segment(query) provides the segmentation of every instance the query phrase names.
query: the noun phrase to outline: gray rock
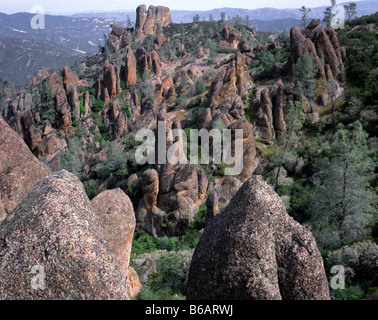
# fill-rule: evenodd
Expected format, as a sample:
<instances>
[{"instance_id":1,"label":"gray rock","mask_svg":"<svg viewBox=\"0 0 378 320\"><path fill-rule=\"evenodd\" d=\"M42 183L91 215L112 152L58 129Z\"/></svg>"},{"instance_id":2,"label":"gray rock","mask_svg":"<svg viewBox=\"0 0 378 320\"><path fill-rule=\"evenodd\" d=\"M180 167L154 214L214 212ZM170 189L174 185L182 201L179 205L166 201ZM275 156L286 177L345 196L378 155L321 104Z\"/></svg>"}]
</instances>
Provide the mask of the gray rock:
<instances>
[{"instance_id":1,"label":"gray rock","mask_svg":"<svg viewBox=\"0 0 378 320\"><path fill-rule=\"evenodd\" d=\"M257 176L246 181L227 207L207 226L196 248L191 264L188 281L187 292L187 299L244 299L263 300L296 299L300 300L323 299L329 299L329 293L328 284L321 256L311 233L288 215L281 199L261 177Z\"/></svg>"}]
</instances>

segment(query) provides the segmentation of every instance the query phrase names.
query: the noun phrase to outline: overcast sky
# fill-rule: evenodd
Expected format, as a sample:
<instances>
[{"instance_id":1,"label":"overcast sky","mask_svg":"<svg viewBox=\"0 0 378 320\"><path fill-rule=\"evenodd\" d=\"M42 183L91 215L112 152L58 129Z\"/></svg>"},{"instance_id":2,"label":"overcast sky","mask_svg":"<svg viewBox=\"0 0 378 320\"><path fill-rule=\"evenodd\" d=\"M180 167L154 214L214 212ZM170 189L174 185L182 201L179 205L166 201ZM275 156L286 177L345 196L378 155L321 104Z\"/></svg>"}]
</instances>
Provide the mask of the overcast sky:
<instances>
[{"instance_id":1,"label":"overcast sky","mask_svg":"<svg viewBox=\"0 0 378 320\"><path fill-rule=\"evenodd\" d=\"M156 5L163 5L167 6L172 10L208 10L216 8L229 7L238 8L253 9L266 7L285 8L298 8L304 5L308 7L316 7L330 4L330 0L302 0L298 1L286 0L231 0L180 0L158 0L155 2L145 2L142 0L65 0L61 1L41 0L0 0L0 12L8 13L23 12L31 12L31 8L35 5L40 5L45 8L46 13L69 13L78 12L101 11L130 10L135 10L138 5L145 3L147 6L151 4ZM337 1L339 4L348 0ZM354 2L361 0L352 0Z\"/></svg>"}]
</instances>

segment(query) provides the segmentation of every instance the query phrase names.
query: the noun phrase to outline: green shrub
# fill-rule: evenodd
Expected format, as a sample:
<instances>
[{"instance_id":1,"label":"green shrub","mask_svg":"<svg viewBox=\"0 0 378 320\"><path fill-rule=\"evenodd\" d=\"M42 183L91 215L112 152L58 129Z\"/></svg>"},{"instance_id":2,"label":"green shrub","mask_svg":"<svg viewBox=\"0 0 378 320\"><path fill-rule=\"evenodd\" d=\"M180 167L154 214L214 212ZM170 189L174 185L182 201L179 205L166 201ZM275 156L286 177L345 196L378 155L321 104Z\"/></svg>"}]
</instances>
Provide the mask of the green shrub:
<instances>
[{"instance_id":1,"label":"green shrub","mask_svg":"<svg viewBox=\"0 0 378 320\"><path fill-rule=\"evenodd\" d=\"M102 100L98 99L96 99L93 104L92 109L94 112L100 112L104 107L104 102Z\"/></svg>"},{"instance_id":2,"label":"green shrub","mask_svg":"<svg viewBox=\"0 0 378 320\"><path fill-rule=\"evenodd\" d=\"M306 128L310 128L312 126L313 122L312 118L309 117L305 119L303 123L303 126Z\"/></svg>"},{"instance_id":3,"label":"green shrub","mask_svg":"<svg viewBox=\"0 0 378 320\"><path fill-rule=\"evenodd\" d=\"M176 105L181 107L185 107L187 104L188 99L186 95L184 95L186 94L182 95L178 98L175 101L175 103Z\"/></svg>"},{"instance_id":4,"label":"green shrub","mask_svg":"<svg viewBox=\"0 0 378 320\"><path fill-rule=\"evenodd\" d=\"M198 95L204 93L206 89L206 85L203 79L202 78L198 78L195 80L195 84L196 92Z\"/></svg>"}]
</instances>

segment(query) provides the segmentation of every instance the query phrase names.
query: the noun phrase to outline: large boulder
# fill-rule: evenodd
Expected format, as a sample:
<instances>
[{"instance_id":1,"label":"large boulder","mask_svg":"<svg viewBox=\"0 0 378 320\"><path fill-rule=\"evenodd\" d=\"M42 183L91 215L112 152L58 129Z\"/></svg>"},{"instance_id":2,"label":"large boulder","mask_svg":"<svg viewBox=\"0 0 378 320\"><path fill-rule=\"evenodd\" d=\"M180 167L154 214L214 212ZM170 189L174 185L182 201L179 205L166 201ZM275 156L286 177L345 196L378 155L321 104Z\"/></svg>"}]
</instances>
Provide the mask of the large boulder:
<instances>
[{"instance_id":1,"label":"large boulder","mask_svg":"<svg viewBox=\"0 0 378 320\"><path fill-rule=\"evenodd\" d=\"M101 237L98 227L98 221L83 186L77 177L65 171L60 171L47 176L38 183L19 205L6 219L0 227L0 261L2 261L0 283L0 299L31 299L35 300L86 299L131 299L128 286L119 266L117 259ZM113 203L117 202L116 198Z\"/></svg>"},{"instance_id":2,"label":"large boulder","mask_svg":"<svg viewBox=\"0 0 378 320\"><path fill-rule=\"evenodd\" d=\"M293 299L303 300L312 299L329 299L329 290L322 259L311 232L292 219L286 212L285 205L281 199L268 184L263 181L261 177L257 176L246 181L226 208L213 219L205 229L195 250L191 264L187 287L187 299L215 299L219 300L240 299L266 300Z\"/></svg>"},{"instance_id":3,"label":"large boulder","mask_svg":"<svg viewBox=\"0 0 378 320\"><path fill-rule=\"evenodd\" d=\"M101 193L91 201L94 213L97 215L99 232L100 237L104 240L107 245L119 262L121 273L126 276L128 269L130 258L132 242L136 223L133 206L129 198L120 188L113 190L107 190Z\"/></svg>"},{"instance_id":4,"label":"large boulder","mask_svg":"<svg viewBox=\"0 0 378 320\"><path fill-rule=\"evenodd\" d=\"M12 130L2 117L0 117L0 224L5 218L22 200L30 191L39 180L50 173L50 170L32 154L28 147L20 136Z\"/></svg>"}]
</instances>

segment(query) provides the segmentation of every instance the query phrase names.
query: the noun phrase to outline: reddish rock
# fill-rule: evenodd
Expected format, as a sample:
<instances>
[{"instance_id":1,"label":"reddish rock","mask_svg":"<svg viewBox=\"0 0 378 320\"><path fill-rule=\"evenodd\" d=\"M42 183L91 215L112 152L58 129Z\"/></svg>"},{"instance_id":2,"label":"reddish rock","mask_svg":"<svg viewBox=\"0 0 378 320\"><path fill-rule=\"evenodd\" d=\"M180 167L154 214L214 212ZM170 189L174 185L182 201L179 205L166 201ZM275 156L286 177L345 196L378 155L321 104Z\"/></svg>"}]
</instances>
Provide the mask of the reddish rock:
<instances>
[{"instance_id":1,"label":"reddish rock","mask_svg":"<svg viewBox=\"0 0 378 320\"><path fill-rule=\"evenodd\" d=\"M98 221L83 186L77 177L63 170L52 174L42 179L7 218L0 227L1 242L0 249L0 256L5 258L2 262L2 275L0 279L0 299L61 300L69 299L78 300L130 300L130 294L126 280L122 274L117 260L100 235L98 229Z\"/></svg>"},{"instance_id":2,"label":"reddish rock","mask_svg":"<svg viewBox=\"0 0 378 320\"><path fill-rule=\"evenodd\" d=\"M159 77L161 73L161 63L159 54L154 50L150 53L149 59L151 66L152 69L154 73L157 77Z\"/></svg>"},{"instance_id":3,"label":"reddish rock","mask_svg":"<svg viewBox=\"0 0 378 320\"><path fill-rule=\"evenodd\" d=\"M126 57L125 68L125 74L126 88L129 88L137 83L136 64L136 60L135 56L132 51L129 51L129 52Z\"/></svg>"},{"instance_id":4,"label":"reddish rock","mask_svg":"<svg viewBox=\"0 0 378 320\"><path fill-rule=\"evenodd\" d=\"M208 197L206 201L206 208L207 208L206 212L205 225L207 225L209 224L211 220L213 220L215 216L219 213L218 202L218 197L216 193L211 193Z\"/></svg>"},{"instance_id":5,"label":"reddish rock","mask_svg":"<svg viewBox=\"0 0 378 320\"><path fill-rule=\"evenodd\" d=\"M117 80L114 66L110 65L108 61L106 61L104 67L104 71L103 84L108 90L109 95L110 99L113 99L117 94Z\"/></svg>"},{"instance_id":6,"label":"reddish rock","mask_svg":"<svg viewBox=\"0 0 378 320\"><path fill-rule=\"evenodd\" d=\"M146 9L146 5L144 4L137 7L136 12L136 22L135 27L137 40L142 39L148 35L156 35L158 28L158 24L161 27L165 27L172 23L172 19L170 15L170 11L168 7L158 6L156 7L152 5L149 6L148 11Z\"/></svg>"},{"instance_id":7,"label":"reddish rock","mask_svg":"<svg viewBox=\"0 0 378 320\"><path fill-rule=\"evenodd\" d=\"M64 87L67 93L77 87L77 83L79 82L79 79L75 72L71 70L68 66L67 66L62 69L62 74Z\"/></svg>"},{"instance_id":8,"label":"reddish rock","mask_svg":"<svg viewBox=\"0 0 378 320\"><path fill-rule=\"evenodd\" d=\"M0 224L5 218L23 199L40 179L49 174L50 170L32 154L28 147L19 135L11 129L2 117L0 117L0 203Z\"/></svg>"},{"instance_id":9,"label":"reddish rock","mask_svg":"<svg viewBox=\"0 0 378 320\"><path fill-rule=\"evenodd\" d=\"M103 239L118 261L122 275L126 277L129 266L132 242L135 226L136 225L134 211L132 204L128 196L120 189L113 190L107 190L101 193L91 201L93 211L96 215L98 220L99 236Z\"/></svg>"}]
</instances>

